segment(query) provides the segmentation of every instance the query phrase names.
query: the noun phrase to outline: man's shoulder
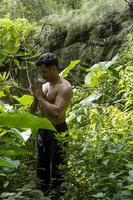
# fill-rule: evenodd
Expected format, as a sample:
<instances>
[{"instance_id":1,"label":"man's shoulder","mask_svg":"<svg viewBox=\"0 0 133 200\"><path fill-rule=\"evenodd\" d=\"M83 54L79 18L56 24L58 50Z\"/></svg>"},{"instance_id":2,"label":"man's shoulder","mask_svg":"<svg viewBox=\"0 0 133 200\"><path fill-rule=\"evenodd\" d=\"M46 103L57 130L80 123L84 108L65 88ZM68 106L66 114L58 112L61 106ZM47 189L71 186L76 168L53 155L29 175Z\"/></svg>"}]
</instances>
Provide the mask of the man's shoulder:
<instances>
[{"instance_id":1,"label":"man's shoulder","mask_svg":"<svg viewBox=\"0 0 133 200\"><path fill-rule=\"evenodd\" d=\"M61 87L67 90L72 90L72 86L71 86L70 82L65 79L62 79L62 82Z\"/></svg>"},{"instance_id":2,"label":"man's shoulder","mask_svg":"<svg viewBox=\"0 0 133 200\"><path fill-rule=\"evenodd\" d=\"M65 79L63 79L65 83L66 83L71 87L72 87L69 81Z\"/></svg>"},{"instance_id":3,"label":"man's shoulder","mask_svg":"<svg viewBox=\"0 0 133 200\"><path fill-rule=\"evenodd\" d=\"M70 82L65 79L62 79L62 84L59 85L58 92L61 93L68 95L71 95L72 93L72 87L70 83Z\"/></svg>"}]
</instances>

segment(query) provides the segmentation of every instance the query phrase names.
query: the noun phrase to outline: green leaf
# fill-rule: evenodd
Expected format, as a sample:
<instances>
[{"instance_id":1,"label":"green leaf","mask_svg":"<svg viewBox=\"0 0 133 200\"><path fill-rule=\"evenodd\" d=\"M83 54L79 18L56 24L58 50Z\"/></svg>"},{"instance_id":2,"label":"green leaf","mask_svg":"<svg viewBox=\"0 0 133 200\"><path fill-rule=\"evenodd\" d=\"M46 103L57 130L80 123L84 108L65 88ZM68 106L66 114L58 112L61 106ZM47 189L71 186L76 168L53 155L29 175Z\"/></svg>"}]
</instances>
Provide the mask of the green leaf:
<instances>
[{"instance_id":1,"label":"green leaf","mask_svg":"<svg viewBox=\"0 0 133 200\"><path fill-rule=\"evenodd\" d=\"M126 164L126 167L133 169L133 164L129 162L130 163Z\"/></svg>"},{"instance_id":2,"label":"green leaf","mask_svg":"<svg viewBox=\"0 0 133 200\"><path fill-rule=\"evenodd\" d=\"M98 71L93 71L89 73L85 76L85 85L87 85L89 87L96 87L99 83L99 79L105 72L101 69L96 70Z\"/></svg>"},{"instance_id":3,"label":"green leaf","mask_svg":"<svg viewBox=\"0 0 133 200\"><path fill-rule=\"evenodd\" d=\"M19 131L18 129L12 128L11 127L11 131L14 133L18 136L20 136L20 139L24 141L25 143L31 135L32 133L31 129L27 129L23 131Z\"/></svg>"},{"instance_id":4,"label":"green leaf","mask_svg":"<svg viewBox=\"0 0 133 200\"><path fill-rule=\"evenodd\" d=\"M75 60L77 61L71 61L70 65L60 73L60 76L64 78L66 78L71 70L78 64L79 64L80 60Z\"/></svg>"},{"instance_id":5,"label":"green leaf","mask_svg":"<svg viewBox=\"0 0 133 200\"><path fill-rule=\"evenodd\" d=\"M3 199L7 198L6 199L8 198L6 197L11 197L15 195L16 193L3 192L4 193L1 193L0 197ZM12 200L12 199L11 198L11 200Z\"/></svg>"},{"instance_id":6,"label":"green leaf","mask_svg":"<svg viewBox=\"0 0 133 200\"><path fill-rule=\"evenodd\" d=\"M96 92L92 94L85 99L80 102L80 104L81 104L85 105L83 106L91 104L92 102L99 99L99 98L103 95L98 92Z\"/></svg>"},{"instance_id":7,"label":"green leaf","mask_svg":"<svg viewBox=\"0 0 133 200\"><path fill-rule=\"evenodd\" d=\"M15 134L17 137L20 137L18 138L24 142L25 140L24 141L22 134L21 136L21 132L17 129L15 128L12 128L10 129L11 133Z\"/></svg>"},{"instance_id":8,"label":"green leaf","mask_svg":"<svg viewBox=\"0 0 133 200\"><path fill-rule=\"evenodd\" d=\"M133 170L130 170L129 173L129 177L130 175L133 179Z\"/></svg>"},{"instance_id":9,"label":"green leaf","mask_svg":"<svg viewBox=\"0 0 133 200\"><path fill-rule=\"evenodd\" d=\"M115 62L117 58L117 56L115 57L110 61L108 63L107 61L103 62L100 62L94 65L89 69L89 73L85 76L85 83L84 87L96 87L99 83L99 79L102 75L106 73L108 68L115 63Z\"/></svg>"},{"instance_id":10,"label":"green leaf","mask_svg":"<svg viewBox=\"0 0 133 200\"><path fill-rule=\"evenodd\" d=\"M25 106L27 106L31 104L33 100L33 97L30 95L24 95L20 98L16 96L13 97L20 103Z\"/></svg>"},{"instance_id":11,"label":"green leaf","mask_svg":"<svg viewBox=\"0 0 133 200\"><path fill-rule=\"evenodd\" d=\"M0 98L4 96L4 92L2 91L0 91Z\"/></svg>"},{"instance_id":12,"label":"green leaf","mask_svg":"<svg viewBox=\"0 0 133 200\"><path fill-rule=\"evenodd\" d=\"M0 124L1 126L5 126L11 128L15 128L13 127L18 128L43 128L52 130L56 130L55 129L51 122L46 118L40 118L33 115L27 112L19 112L21 113L17 112L19 113L1 113L0 116Z\"/></svg>"},{"instance_id":13,"label":"green leaf","mask_svg":"<svg viewBox=\"0 0 133 200\"><path fill-rule=\"evenodd\" d=\"M100 192L95 195L92 195L92 196L97 198L104 197L104 193Z\"/></svg>"},{"instance_id":14,"label":"green leaf","mask_svg":"<svg viewBox=\"0 0 133 200\"><path fill-rule=\"evenodd\" d=\"M3 159L1 156L0 158L0 165L1 167L5 167L10 168L17 169L20 164L20 161L18 160L12 161L14 160L7 159Z\"/></svg>"},{"instance_id":15,"label":"green leaf","mask_svg":"<svg viewBox=\"0 0 133 200\"><path fill-rule=\"evenodd\" d=\"M103 62L100 62L96 64L95 64L88 70L96 72L100 69L103 71L104 70L108 68L107 63L107 61Z\"/></svg>"},{"instance_id":16,"label":"green leaf","mask_svg":"<svg viewBox=\"0 0 133 200\"><path fill-rule=\"evenodd\" d=\"M124 187L123 188L133 189L133 185L129 185Z\"/></svg>"},{"instance_id":17,"label":"green leaf","mask_svg":"<svg viewBox=\"0 0 133 200\"><path fill-rule=\"evenodd\" d=\"M5 149L1 148L0 150L0 154L13 156L20 155L32 155L32 152L29 151L25 149L14 147L10 148L3 148Z\"/></svg>"},{"instance_id":18,"label":"green leaf","mask_svg":"<svg viewBox=\"0 0 133 200\"><path fill-rule=\"evenodd\" d=\"M132 71L133 73L133 67L132 66L128 66L126 69L129 71Z\"/></svg>"},{"instance_id":19,"label":"green leaf","mask_svg":"<svg viewBox=\"0 0 133 200\"><path fill-rule=\"evenodd\" d=\"M4 130L0 129L0 137L6 134L7 132L7 130Z\"/></svg>"},{"instance_id":20,"label":"green leaf","mask_svg":"<svg viewBox=\"0 0 133 200\"><path fill-rule=\"evenodd\" d=\"M108 158L106 161L105 159L102 163L106 166L108 164L109 160Z\"/></svg>"},{"instance_id":21,"label":"green leaf","mask_svg":"<svg viewBox=\"0 0 133 200\"><path fill-rule=\"evenodd\" d=\"M130 196L131 195L131 191L127 190L124 190L120 192L122 195L126 196Z\"/></svg>"},{"instance_id":22,"label":"green leaf","mask_svg":"<svg viewBox=\"0 0 133 200\"><path fill-rule=\"evenodd\" d=\"M115 154L117 151L116 149L112 149L107 151L109 153Z\"/></svg>"}]
</instances>

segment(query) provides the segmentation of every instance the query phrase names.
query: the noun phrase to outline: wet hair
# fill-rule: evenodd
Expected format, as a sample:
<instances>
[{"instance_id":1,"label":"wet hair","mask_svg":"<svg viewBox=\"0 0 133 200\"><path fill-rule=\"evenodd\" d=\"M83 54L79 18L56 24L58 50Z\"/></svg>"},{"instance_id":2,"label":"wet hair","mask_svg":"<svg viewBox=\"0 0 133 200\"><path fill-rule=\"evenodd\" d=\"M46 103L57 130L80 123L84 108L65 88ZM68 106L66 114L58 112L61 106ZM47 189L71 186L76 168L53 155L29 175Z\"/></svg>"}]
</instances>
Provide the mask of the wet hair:
<instances>
[{"instance_id":1,"label":"wet hair","mask_svg":"<svg viewBox=\"0 0 133 200\"><path fill-rule=\"evenodd\" d=\"M42 55L41 55L37 61L36 62L36 66L39 66L44 64L45 66L49 68L50 67L54 65L58 68L58 60L56 56L52 53L46 53Z\"/></svg>"}]
</instances>

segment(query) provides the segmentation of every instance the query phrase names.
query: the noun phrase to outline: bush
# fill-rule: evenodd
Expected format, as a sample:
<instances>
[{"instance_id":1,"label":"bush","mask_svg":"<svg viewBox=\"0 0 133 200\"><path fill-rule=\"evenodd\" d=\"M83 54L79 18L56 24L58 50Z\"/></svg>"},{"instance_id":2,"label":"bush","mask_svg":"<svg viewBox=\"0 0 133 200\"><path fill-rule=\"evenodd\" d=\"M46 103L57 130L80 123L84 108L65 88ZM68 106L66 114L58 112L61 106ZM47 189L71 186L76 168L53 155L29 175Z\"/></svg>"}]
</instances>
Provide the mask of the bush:
<instances>
[{"instance_id":1,"label":"bush","mask_svg":"<svg viewBox=\"0 0 133 200\"><path fill-rule=\"evenodd\" d=\"M132 50L131 35L129 35L127 40L118 57L114 57L112 61L99 63L95 65L89 70L89 74L85 78L85 88L75 88L73 102L72 110L70 109L69 117L67 118L70 128L69 135L66 139L64 136L60 136L61 140L68 141L68 147L64 150L66 154L66 159L67 165L62 166L65 175L64 177L65 181L62 187L65 192L64 199L69 200L67 199L75 200L82 199L91 200L95 199L112 200L131 200L133 196L133 158L132 154L133 148L133 136L132 132L133 128L132 94L132 82L133 78L132 67Z\"/></svg>"}]
</instances>

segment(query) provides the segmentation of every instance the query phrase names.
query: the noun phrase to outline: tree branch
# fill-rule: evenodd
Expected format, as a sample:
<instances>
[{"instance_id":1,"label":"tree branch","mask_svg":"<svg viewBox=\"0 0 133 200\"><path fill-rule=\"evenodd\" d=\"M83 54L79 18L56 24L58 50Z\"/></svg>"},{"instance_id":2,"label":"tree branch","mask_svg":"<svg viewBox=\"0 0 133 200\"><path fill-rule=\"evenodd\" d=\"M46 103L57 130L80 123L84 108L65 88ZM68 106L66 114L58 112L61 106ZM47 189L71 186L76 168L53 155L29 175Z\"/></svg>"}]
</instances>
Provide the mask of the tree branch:
<instances>
[{"instance_id":1,"label":"tree branch","mask_svg":"<svg viewBox=\"0 0 133 200\"><path fill-rule=\"evenodd\" d=\"M37 13L33 10L22 0L20 0L24 6L34 14L34 15L38 15L38 13Z\"/></svg>"}]
</instances>

